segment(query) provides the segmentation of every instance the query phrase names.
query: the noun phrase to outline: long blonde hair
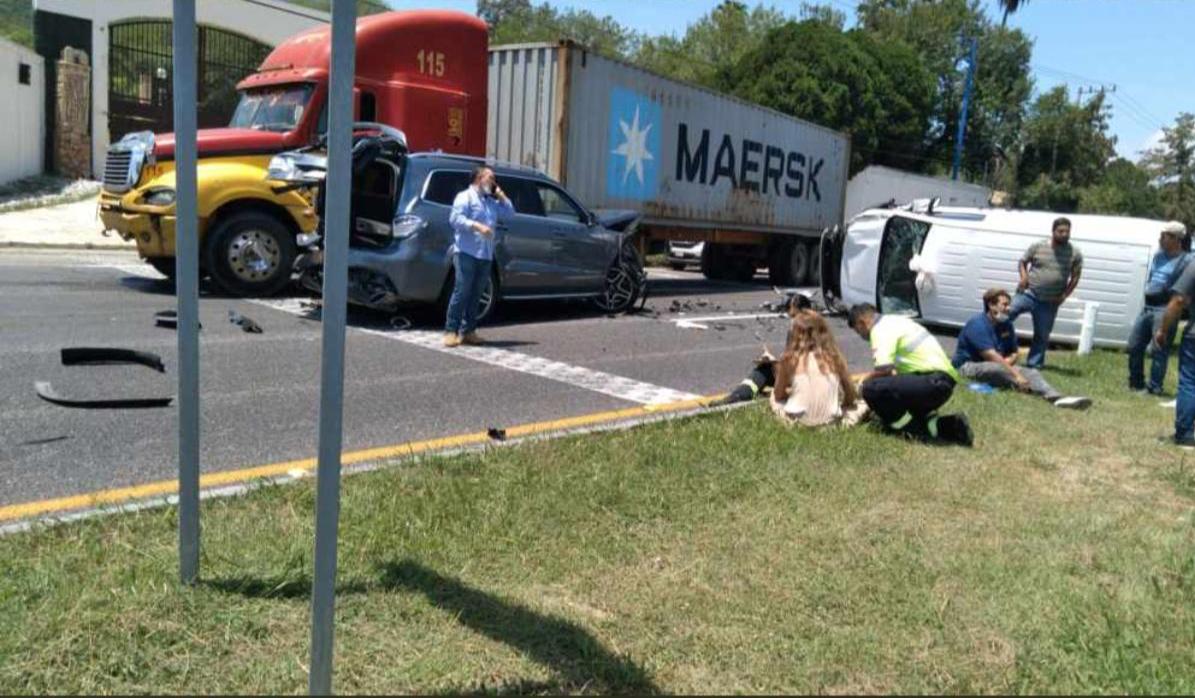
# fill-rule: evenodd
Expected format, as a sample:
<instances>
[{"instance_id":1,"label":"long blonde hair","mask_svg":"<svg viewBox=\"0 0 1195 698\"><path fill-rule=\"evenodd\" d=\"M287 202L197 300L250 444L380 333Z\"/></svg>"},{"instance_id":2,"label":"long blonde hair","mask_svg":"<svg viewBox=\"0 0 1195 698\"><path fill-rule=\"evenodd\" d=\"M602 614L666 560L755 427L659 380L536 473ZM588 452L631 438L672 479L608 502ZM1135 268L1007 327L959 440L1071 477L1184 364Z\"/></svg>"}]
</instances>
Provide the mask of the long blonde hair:
<instances>
[{"instance_id":1,"label":"long blonde hair","mask_svg":"<svg viewBox=\"0 0 1195 698\"><path fill-rule=\"evenodd\" d=\"M842 393L844 407L853 407L858 399L858 394L841 351L825 319L819 314L811 310L800 310L793 314L785 350L778 362L776 383L778 388L788 389L793 375L806 368L810 356L814 357L821 372L825 374L832 373L838 377Z\"/></svg>"}]
</instances>

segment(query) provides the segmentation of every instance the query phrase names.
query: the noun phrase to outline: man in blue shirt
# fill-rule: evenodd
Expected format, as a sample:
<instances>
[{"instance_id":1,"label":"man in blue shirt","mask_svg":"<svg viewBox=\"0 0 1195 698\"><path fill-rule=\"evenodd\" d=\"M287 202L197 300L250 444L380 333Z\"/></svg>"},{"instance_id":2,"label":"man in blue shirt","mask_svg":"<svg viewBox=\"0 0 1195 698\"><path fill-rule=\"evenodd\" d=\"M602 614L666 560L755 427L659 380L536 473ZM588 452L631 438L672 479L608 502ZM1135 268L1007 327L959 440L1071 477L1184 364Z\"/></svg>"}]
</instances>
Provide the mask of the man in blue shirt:
<instances>
[{"instance_id":1,"label":"man in blue shirt","mask_svg":"<svg viewBox=\"0 0 1195 698\"><path fill-rule=\"evenodd\" d=\"M1172 325L1163 343L1154 348L1148 386L1144 377L1144 360L1149 346L1158 328L1170 297L1169 290L1188 264L1190 257L1183 249L1182 242L1186 232L1184 225L1174 220L1164 225L1159 238L1159 250L1150 261L1144 295L1144 306L1131 331L1128 346L1129 390L1157 395L1162 392L1170 351L1177 329L1177 324Z\"/></svg>"},{"instance_id":2,"label":"man in blue shirt","mask_svg":"<svg viewBox=\"0 0 1195 698\"><path fill-rule=\"evenodd\" d=\"M476 332L477 316L481 295L490 279L496 231L499 220L514 213L514 208L507 196L497 185L494 170L485 166L478 166L473 171L470 186L455 197L450 216L450 223L454 232L454 288L448 305L444 346L453 347L462 344L482 344L483 340Z\"/></svg>"},{"instance_id":3,"label":"man in blue shirt","mask_svg":"<svg viewBox=\"0 0 1195 698\"><path fill-rule=\"evenodd\" d=\"M979 313L968 320L959 334L952 363L962 376L974 382L983 383L996 388L1012 388L1037 395L1062 408L1083 409L1091 405L1090 399L1082 397L1065 397L1049 384L1037 369L1017 366L1018 350L1015 329L1009 317L1010 295L1005 289L993 288L983 295L985 312Z\"/></svg>"}]
</instances>

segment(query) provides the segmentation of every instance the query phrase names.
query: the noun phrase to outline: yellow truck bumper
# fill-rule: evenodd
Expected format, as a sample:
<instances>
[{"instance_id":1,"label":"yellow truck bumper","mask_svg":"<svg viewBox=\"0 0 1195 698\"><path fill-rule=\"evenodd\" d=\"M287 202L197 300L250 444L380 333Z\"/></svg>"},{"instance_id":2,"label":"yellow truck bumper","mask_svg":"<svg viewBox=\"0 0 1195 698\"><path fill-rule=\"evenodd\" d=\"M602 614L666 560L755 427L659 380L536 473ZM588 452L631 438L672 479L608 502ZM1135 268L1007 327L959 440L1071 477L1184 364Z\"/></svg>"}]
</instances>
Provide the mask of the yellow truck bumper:
<instances>
[{"instance_id":1,"label":"yellow truck bumper","mask_svg":"<svg viewBox=\"0 0 1195 698\"><path fill-rule=\"evenodd\" d=\"M116 231L123 239L135 241L140 256L144 258L155 257L172 257L175 253L175 216L125 209L118 198L102 196L99 206L99 215L106 229Z\"/></svg>"}]
</instances>

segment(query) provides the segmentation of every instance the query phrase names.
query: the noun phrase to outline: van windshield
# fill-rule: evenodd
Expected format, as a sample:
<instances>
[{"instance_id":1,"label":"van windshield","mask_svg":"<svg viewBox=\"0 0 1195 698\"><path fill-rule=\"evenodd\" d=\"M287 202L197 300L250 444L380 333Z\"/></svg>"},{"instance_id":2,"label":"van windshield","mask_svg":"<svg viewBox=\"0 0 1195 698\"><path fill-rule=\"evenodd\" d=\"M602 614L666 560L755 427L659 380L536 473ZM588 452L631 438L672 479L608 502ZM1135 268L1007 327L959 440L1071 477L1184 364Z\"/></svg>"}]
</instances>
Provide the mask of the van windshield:
<instances>
[{"instance_id":1,"label":"van windshield","mask_svg":"<svg viewBox=\"0 0 1195 698\"><path fill-rule=\"evenodd\" d=\"M231 120L230 127L285 132L293 130L300 122L313 91L313 86L309 84L279 86L243 91Z\"/></svg>"}]
</instances>

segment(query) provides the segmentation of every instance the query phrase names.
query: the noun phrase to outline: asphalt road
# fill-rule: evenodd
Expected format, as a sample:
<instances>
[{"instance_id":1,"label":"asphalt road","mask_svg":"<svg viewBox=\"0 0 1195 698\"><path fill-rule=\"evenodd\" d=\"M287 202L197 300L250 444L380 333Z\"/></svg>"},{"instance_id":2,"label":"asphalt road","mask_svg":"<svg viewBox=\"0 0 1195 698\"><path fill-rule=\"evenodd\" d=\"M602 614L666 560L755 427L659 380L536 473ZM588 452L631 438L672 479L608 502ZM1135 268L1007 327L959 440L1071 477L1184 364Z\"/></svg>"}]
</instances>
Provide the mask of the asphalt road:
<instances>
[{"instance_id":1,"label":"asphalt road","mask_svg":"<svg viewBox=\"0 0 1195 698\"><path fill-rule=\"evenodd\" d=\"M483 333L497 351L460 352L438 348L440 319L427 313L412 314L413 330L391 330L388 318L351 312L346 354L344 449L353 450L623 408L685 394L710 395L730 389L743 378L763 339L779 354L787 327L781 318L742 317L704 321L709 316L750 316L761 313L760 304L778 298L761 276L754 285L706 281L698 273L655 269L645 313L608 317L581 303L509 304ZM32 388L35 380L50 381L60 394L76 398L165 396L176 393L176 333L153 325L153 312L174 307L173 286L126 252L9 250L0 251L0 506L173 478L176 474L176 409L69 409L40 400ZM218 297L201 294L201 463L205 473L311 457L316 451L320 330L318 319L299 316L301 299L276 299L267 303ZM67 346L124 347L160 353L168 370L163 375L141 366L62 367L58 350ZM865 344L835 318L834 325L853 369L869 367ZM228 321L228 308L257 320L265 332L250 335Z\"/></svg>"}]
</instances>

